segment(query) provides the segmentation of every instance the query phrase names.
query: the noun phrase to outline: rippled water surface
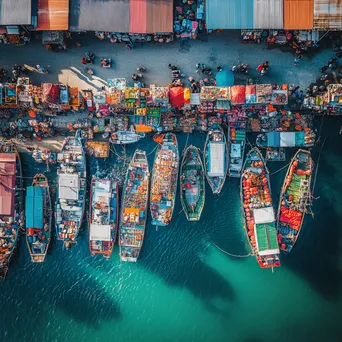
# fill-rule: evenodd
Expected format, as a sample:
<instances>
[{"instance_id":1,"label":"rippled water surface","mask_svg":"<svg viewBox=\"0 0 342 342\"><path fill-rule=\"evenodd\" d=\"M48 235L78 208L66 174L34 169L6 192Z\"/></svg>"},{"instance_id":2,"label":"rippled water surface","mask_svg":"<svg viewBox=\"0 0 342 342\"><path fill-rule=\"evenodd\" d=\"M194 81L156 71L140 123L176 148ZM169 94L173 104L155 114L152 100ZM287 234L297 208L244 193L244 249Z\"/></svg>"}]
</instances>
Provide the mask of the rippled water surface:
<instances>
[{"instance_id":1,"label":"rippled water surface","mask_svg":"<svg viewBox=\"0 0 342 342\"><path fill-rule=\"evenodd\" d=\"M342 176L342 135L338 135L342 119L324 119L321 142L327 137L321 156L314 196L319 197L312 206L316 217L307 216L298 242L290 256L282 256L282 267L275 270L260 270L253 257L233 258L221 252L218 248L240 256L250 253L243 234L239 198L239 180L228 179L220 196L215 198L208 188L205 207L200 223L188 223L182 213L178 194L172 225L157 230L148 224L143 249L137 264L120 263L117 246L109 262L100 257L91 257L88 248L86 223L76 245L70 250L63 250L61 244L53 239L45 264L31 264L24 238L14 259L6 280L0 284L0 307L2 313L0 323L0 341L110 341L230 341L234 342L289 341L342 341L342 330L340 320L342 307L341 290ZM115 156L104 161L89 159L88 170L100 176L109 172L120 174L122 167ZM44 166L34 164L30 156L22 155L26 178L45 170ZM278 203L279 190L285 173L285 169L272 176L272 192L274 201ZM151 139L145 139L137 146L149 152L149 161L152 168L155 144ZM205 135L198 134L189 136L188 143L203 147ZM268 164L271 174L286 164L274 162ZM180 149L185 147L187 135L178 135ZM52 182L56 181L56 170L52 168L48 175ZM321 144L312 151L316 164ZM126 148L126 156L131 156L136 146ZM290 158L294 151L289 151L286 156ZM122 151L119 147L116 151L121 155Z\"/></svg>"}]
</instances>

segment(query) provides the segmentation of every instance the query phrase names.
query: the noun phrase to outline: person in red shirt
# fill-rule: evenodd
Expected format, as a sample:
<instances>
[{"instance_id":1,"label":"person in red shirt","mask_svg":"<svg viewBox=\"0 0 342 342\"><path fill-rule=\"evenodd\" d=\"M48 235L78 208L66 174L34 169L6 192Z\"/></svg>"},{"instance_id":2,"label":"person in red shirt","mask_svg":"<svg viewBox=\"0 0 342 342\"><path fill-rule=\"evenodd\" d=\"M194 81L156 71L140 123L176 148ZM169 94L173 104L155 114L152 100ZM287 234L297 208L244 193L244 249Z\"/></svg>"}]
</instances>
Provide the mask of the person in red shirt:
<instances>
[{"instance_id":1,"label":"person in red shirt","mask_svg":"<svg viewBox=\"0 0 342 342\"><path fill-rule=\"evenodd\" d=\"M86 58L83 57L81 60L82 64L87 64L87 62Z\"/></svg>"},{"instance_id":2,"label":"person in red shirt","mask_svg":"<svg viewBox=\"0 0 342 342\"><path fill-rule=\"evenodd\" d=\"M263 65L261 63L257 68L258 73L260 74L261 73L263 69Z\"/></svg>"}]
</instances>

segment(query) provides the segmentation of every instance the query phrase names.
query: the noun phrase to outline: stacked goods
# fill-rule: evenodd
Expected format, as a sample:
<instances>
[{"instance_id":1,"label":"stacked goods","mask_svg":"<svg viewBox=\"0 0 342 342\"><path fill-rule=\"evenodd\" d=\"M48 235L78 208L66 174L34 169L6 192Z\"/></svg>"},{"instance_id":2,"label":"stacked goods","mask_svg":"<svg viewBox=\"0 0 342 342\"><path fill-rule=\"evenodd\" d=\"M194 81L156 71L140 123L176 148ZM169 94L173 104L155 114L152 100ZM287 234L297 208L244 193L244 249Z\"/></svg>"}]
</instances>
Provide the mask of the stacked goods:
<instances>
[{"instance_id":1,"label":"stacked goods","mask_svg":"<svg viewBox=\"0 0 342 342\"><path fill-rule=\"evenodd\" d=\"M292 249L299 235L303 221L309 195L312 170L312 160L309 152L304 150L299 150L294 157L288 170L285 178L281 194L278 212L278 241L282 250L289 253Z\"/></svg>"},{"instance_id":2,"label":"stacked goods","mask_svg":"<svg viewBox=\"0 0 342 342\"><path fill-rule=\"evenodd\" d=\"M241 179L241 198L244 216L246 224L246 235L258 262L261 268L267 268L280 266L279 255L275 225L274 224L274 213L273 209L269 183L268 172L263 159L259 151L256 148L251 150L248 154L245 162Z\"/></svg>"}]
</instances>

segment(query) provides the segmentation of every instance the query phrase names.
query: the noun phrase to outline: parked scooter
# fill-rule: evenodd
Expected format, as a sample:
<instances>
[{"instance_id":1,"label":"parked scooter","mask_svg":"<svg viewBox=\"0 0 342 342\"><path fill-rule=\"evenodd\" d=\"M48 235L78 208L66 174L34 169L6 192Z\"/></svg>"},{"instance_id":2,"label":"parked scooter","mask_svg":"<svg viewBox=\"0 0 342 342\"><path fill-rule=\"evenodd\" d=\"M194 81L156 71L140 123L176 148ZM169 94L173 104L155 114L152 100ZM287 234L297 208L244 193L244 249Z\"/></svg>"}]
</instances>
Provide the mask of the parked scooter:
<instances>
[{"instance_id":1,"label":"parked scooter","mask_svg":"<svg viewBox=\"0 0 342 342\"><path fill-rule=\"evenodd\" d=\"M85 67L85 72L89 74L90 75L94 75L94 73L93 69L89 68L90 67Z\"/></svg>"}]
</instances>

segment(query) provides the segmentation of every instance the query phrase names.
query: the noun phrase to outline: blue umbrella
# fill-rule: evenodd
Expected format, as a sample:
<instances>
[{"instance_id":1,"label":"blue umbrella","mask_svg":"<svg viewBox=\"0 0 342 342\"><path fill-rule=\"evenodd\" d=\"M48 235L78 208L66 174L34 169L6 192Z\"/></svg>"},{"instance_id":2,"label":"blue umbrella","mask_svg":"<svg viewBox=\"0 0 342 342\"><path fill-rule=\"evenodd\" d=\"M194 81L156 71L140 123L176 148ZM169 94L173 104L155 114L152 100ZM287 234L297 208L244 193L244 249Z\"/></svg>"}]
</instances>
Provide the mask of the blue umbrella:
<instances>
[{"instance_id":1,"label":"blue umbrella","mask_svg":"<svg viewBox=\"0 0 342 342\"><path fill-rule=\"evenodd\" d=\"M232 71L224 70L222 71L217 73L216 78L216 85L221 87L232 86L234 85L234 74Z\"/></svg>"}]
</instances>

